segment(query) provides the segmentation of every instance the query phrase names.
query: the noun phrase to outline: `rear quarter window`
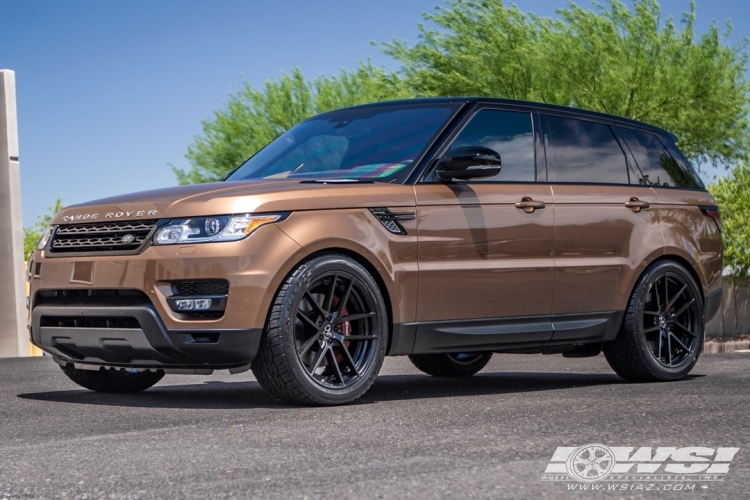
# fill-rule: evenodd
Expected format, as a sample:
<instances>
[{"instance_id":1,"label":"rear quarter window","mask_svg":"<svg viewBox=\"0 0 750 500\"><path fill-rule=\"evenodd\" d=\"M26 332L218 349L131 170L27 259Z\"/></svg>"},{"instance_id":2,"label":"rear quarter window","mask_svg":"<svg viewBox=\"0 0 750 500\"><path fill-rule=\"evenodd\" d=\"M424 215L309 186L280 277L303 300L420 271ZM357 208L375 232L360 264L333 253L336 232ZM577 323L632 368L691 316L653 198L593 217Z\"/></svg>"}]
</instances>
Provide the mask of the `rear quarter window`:
<instances>
[{"instance_id":1,"label":"rear quarter window","mask_svg":"<svg viewBox=\"0 0 750 500\"><path fill-rule=\"evenodd\" d=\"M668 150L660 138L653 134L623 127L618 127L642 174L639 180L640 184L657 187L698 188L703 188L703 184L698 177L692 170L682 155L677 156L673 151ZM676 146L668 143L672 141L665 141L676 150Z\"/></svg>"}]
</instances>

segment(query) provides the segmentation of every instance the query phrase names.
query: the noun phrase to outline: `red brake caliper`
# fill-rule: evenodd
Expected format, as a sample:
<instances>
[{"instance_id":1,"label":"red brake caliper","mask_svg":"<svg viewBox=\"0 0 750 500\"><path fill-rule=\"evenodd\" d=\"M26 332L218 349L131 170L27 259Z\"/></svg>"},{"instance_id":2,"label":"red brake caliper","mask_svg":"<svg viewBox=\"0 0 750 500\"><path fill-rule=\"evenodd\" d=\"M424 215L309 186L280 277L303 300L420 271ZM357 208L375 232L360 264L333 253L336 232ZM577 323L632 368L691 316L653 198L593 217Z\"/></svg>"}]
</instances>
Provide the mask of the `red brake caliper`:
<instances>
[{"instance_id":1,"label":"red brake caliper","mask_svg":"<svg viewBox=\"0 0 750 500\"><path fill-rule=\"evenodd\" d=\"M341 334L345 336L350 335L352 330L350 322L346 321L340 325ZM332 302L332 306L336 308L340 301L339 297L334 295ZM339 353L336 353L336 361L340 364L344 359L343 355ZM348 316L348 311L346 306L342 311L342 316ZM345 340L344 347L348 349L350 342Z\"/></svg>"}]
</instances>

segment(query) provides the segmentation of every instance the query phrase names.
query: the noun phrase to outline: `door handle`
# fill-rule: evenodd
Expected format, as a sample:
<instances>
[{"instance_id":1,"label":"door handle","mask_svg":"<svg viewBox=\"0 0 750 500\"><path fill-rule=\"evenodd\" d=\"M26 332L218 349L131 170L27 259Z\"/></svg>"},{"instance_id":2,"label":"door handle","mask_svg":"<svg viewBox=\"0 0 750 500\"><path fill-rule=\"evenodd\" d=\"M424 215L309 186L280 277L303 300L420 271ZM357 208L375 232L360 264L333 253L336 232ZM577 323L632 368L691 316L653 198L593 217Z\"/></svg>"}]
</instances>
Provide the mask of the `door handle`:
<instances>
[{"instance_id":1,"label":"door handle","mask_svg":"<svg viewBox=\"0 0 750 500\"><path fill-rule=\"evenodd\" d=\"M533 213L536 209L540 209L545 208L546 204L542 201L535 201L530 197L523 197L522 201L515 203L515 207L521 209L527 213Z\"/></svg>"},{"instance_id":2,"label":"door handle","mask_svg":"<svg viewBox=\"0 0 750 500\"><path fill-rule=\"evenodd\" d=\"M645 201L641 201L636 197L631 197L629 201L624 204L626 208L630 208L632 211L637 213L644 209L648 209L650 207L650 203Z\"/></svg>"}]
</instances>

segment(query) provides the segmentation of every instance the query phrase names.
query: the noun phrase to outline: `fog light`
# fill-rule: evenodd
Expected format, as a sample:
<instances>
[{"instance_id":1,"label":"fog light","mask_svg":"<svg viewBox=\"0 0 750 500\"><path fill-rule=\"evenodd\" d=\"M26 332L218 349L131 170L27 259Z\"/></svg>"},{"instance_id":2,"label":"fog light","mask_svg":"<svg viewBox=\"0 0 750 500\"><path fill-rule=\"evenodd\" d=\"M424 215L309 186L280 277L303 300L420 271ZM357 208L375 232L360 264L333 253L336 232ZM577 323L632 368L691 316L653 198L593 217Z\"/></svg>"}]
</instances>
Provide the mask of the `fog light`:
<instances>
[{"instance_id":1,"label":"fog light","mask_svg":"<svg viewBox=\"0 0 750 500\"><path fill-rule=\"evenodd\" d=\"M179 299L174 302L177 309L182 310L206 310L210 308L212 303L212 299Z\"/></svg>"}]
</instances>

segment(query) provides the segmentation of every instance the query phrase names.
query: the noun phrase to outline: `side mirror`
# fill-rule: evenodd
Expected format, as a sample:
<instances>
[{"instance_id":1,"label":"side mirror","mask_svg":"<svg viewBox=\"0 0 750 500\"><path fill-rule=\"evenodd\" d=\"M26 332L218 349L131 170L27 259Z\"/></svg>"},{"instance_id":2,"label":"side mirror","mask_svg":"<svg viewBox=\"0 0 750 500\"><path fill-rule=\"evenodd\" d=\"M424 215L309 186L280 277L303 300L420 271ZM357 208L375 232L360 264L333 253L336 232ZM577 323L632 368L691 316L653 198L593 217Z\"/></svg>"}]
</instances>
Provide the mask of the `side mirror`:
<instances>
[{"instance_id":1,"label":"side mirror","mask_svg":"<svg viewBox=\"0 0 750 500\"><path fill-rule=\"evenodd\" d=\"M452 179L465 179L491 177L500 173L501 169L501 157L497 152L489 148L478 146L470 146L453 149L449 151L439 162L437 166L436 172L441 181L449 181Z\"/></svg>"}]
</instances>

